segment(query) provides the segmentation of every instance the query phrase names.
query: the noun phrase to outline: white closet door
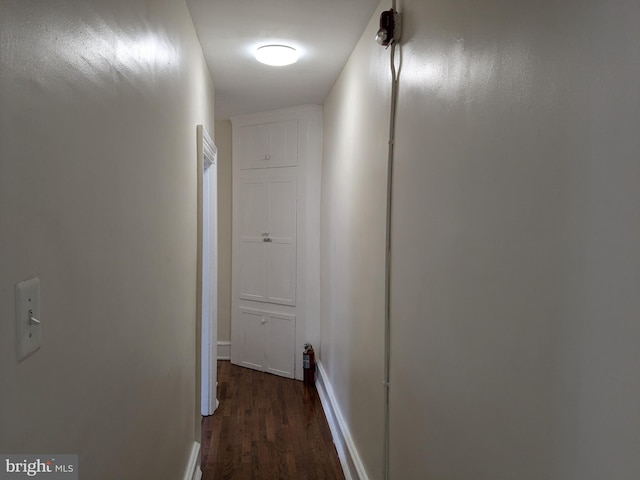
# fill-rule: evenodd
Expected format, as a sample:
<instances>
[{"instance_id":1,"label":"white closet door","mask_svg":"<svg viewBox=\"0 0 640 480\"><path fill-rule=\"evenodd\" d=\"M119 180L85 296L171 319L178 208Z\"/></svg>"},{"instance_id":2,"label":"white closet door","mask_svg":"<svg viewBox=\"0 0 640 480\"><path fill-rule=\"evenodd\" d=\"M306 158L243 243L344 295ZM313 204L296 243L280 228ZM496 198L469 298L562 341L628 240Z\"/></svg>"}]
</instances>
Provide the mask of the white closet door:
<instances>
[{"instance_id":1,"label":"white closet door","mask_svg":"<svg viewBox=\"0 0 640 480\"><path fill-rule=\"evenodd\" d=\"M268 124L269 159L267 163L269 167L275 167L296 166L298 159L298 125L297 121L287 121Z\"/></svg>"},{"instance_id":2,"label":"white closet door","mask_svg":"<svg viewBox=\"0 0 640 480\"><path fill-rule=\"evenodd\" d=\"M265 235L268 231L268 205L267 201L269 185L263 181L251 181L247 180L240 184L239 198L241 203L239 228L240 232L240 298L264 302L267 298L267 263Z\"/></svg>"},{"instance_id":3,"label":"white closet door","mask_svg":"<svg viewBox=\"0 0 640 480\"><path fill-rule=\"evenodd\" d=\"M239 326L242 332L239 339L239 344L233 347L239 350L240 365L249 368L262 371L289 378L294 378L295 362L295 315L271 312L240 307Z\"/></svg>"},{"instance_id":4,"label":"white closet door","mask_svg":"<svg viewBox=\"0 0 640 480\"><path fill-rule=\"evenodd\" d=\"M290 378L294 378L295 353L294 349L295 343L295 316L286 314L267 313L266 318L267 332L266 359L266 371L273 374Z\"/></svg>"},{"instance_id":5,"label":"white closet door","mask_svg":"<svg viewBox=\"0 0 640 480\"><path fill-rule=\"evenodd\" d=\"M295 305L296 299L296 182L292 177L275 180L246 180L241 182L239 196L241 204L240 215L240 268L239 295L241 299L274 303L285 305Z\"/></svg>"},{"instance_id":6,"label":"white closet door","mask_svg":"<svg viewBox=\"0 0 640 480\"><path fill-rule=\"evenodd\" d=\"M266 331L266 317L264 313L256 310L240 308L239 325L241 333L240 338L240 345L234 346L234 348L239 347L240 357L240 365L265 372L266 367L265 364L266 354L264 346Z\"/></svg>"},{"instance_id":7,"label":"white closet door","mask_svg":"<svg viewBox=\"0 0 640 480\"><path fill-rule=\"evenodd\" d=\"M245 169L256 168L256 166L259 156L263 149L259 135L259 126L245 126L239 128L238 133L239 142L233 147L237 149L237 153L234 152L234 158L238 158L240 169Z\"/></svg>"},{"instance_id":8,"label":"white closet door","mask_svg":"<svg viewBox=\"0 0 640 480\"><path fill-rule=\"evenodd\" d=\"M269 239L267 257L268 256L266 293L268 302L295 306L296 296L296 184L294 179L290 178L269 182Z\"/></svg>"},{"instance_id":9,"label":"white closet door","mask_svg":"<svg viewBox=\"0 0 640 480\"><path fill-rule=\"evenodd\" d=\"M240 169L253 169L296 166L298 162L298 121L275 122L266 124L245 126L239 128L238 137L238 156Z\"/></svg>"}]
</instances>

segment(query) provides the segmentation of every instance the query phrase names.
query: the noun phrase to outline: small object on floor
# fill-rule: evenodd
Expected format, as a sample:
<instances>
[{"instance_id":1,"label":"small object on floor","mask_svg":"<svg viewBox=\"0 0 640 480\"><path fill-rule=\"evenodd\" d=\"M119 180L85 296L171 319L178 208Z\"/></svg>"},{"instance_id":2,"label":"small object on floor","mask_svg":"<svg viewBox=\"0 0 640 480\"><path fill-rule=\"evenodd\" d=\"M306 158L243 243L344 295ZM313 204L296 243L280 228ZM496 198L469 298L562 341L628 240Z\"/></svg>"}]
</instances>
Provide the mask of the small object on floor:
<instances>
[{"instance_id":1,"label":"small object on floor","mask_svg":"<svg viewBox=\"0 0 640 480\"><path fill-rule=\"evenodd\" d=\"M316 370L314 349L312 345L307 342L304 346L303 361L304 381L304 385L311 386L315 384L315 370Z\"/></svg>"}]
</instances>

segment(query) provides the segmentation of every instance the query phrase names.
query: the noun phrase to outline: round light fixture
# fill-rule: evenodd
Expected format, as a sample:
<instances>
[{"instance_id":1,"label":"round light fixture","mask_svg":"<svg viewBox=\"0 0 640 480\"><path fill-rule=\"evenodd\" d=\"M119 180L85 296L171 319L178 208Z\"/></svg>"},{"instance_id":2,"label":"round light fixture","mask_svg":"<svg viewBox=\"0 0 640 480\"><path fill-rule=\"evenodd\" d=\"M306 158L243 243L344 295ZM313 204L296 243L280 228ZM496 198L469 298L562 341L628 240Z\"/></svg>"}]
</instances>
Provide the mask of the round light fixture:
<instances>
[{"instance_id":1,"label":"round light fixture","mask_svg":"<svg viewBox=\"0 0 640 480\"><path fill-rule=\"evenodd\" d=\"M295 63L298 59L298 53L294 48L283 45L267 45L257 48L255 56L258 61L265 64L273 66L283 66Z\"/></svg>"}]
</instances>

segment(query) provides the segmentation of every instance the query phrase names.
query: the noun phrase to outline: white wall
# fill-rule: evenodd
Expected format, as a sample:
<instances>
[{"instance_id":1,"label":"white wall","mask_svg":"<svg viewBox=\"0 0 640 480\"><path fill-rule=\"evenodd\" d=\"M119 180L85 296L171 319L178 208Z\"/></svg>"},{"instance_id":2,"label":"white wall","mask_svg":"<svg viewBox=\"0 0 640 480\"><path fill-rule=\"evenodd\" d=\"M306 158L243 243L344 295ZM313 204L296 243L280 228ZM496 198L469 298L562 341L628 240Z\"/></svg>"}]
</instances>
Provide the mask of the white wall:
<instances>
[{"instance_id":1,"label":"white wall","mask_svg":"<svg viewBox=\"0 0 640 480\"><path fill-rule=\"evenodd\" d=\"M378 23L378 13L372 19L324 105L324 135L322 177L321 238L321 335L320 358L338 402L338 407L347 424L368 474L372 478L379 478L382 470L383 400L385 229L386 198L385 194L388 127L389 75L382 65L387 54L372 39Z\"/></svg>"},{"instance_id":2,"label":"white wall","mask_svg":"<svg viewBox=\"0 0 640 480\"><path fill-rule=\"evenodd\" d=\"M219 228L218 243L218 272L219 276L218 293L218 341L230 342L231 338L231 243L232 189L232 128L230 120L215 121L215 141L218 151L218 224Z\"/></svg>"},{"instance_id":3,"label":"white wall","mask_svg":"<svg viewBox=\"0 0 640 480\"><path fill-rule=\"evenodd\" d=\"M640 140L640 33L637 28L640 7L636 1L594 2L456 2L404 0L399 3L404 23L393 202L392 286L391 479L473 479L630 480L640 478L640 341ZM385 83L388 53L371 45L375 24L362 34L367 46L358 45L325 105L325 163L323 173L323 266L322 357L370 477L380 478L375 445L383 441L372 425L381 424L376 387L382 373L379 357L368 352L371 344L380 351L382 249L383 175L380 171L389 87Z\"/></svg>"},{"instance_id":4,"label":"white wall","mask_svg":"<svg viewBox=\"0 0 640 480\"><path fill-rule=\"evenodd\" d=\"M201 122L213 130L213 86L186 6L183 1L148 0L20 2L11 0L0 3L0 330L0 452L79 453L81 477L94 479L133 478L175 479L182 475L194 437L196 373L196 125ZM41 278L42 349L18 365L15 352L14 284L35 275Z\"/></svg>"}]
</instances>

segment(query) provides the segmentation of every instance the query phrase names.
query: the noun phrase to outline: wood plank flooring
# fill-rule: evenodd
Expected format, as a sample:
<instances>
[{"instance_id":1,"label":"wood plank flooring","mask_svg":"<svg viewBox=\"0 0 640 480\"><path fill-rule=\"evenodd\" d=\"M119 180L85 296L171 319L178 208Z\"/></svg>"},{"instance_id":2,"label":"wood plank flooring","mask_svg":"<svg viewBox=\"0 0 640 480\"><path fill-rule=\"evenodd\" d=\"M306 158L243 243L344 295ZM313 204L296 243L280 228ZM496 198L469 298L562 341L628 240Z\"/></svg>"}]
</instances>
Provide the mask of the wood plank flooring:
<instances>
[{"instance_id":1,"label":"wood plank flooring","mask_svg":"<svg viewBox=\"0 0 640 480\"><path fill-rule=\"evenodd\" d=\"M227 361L218 361L218 397L220 404L213 416L203 418L202 429L202 460L203 480L260 480L264 479L293 480L338 480L344 478L326 419L315 387L305 387L302 382L283 378L232 365Z\"/></svg>"}]
</instances>

